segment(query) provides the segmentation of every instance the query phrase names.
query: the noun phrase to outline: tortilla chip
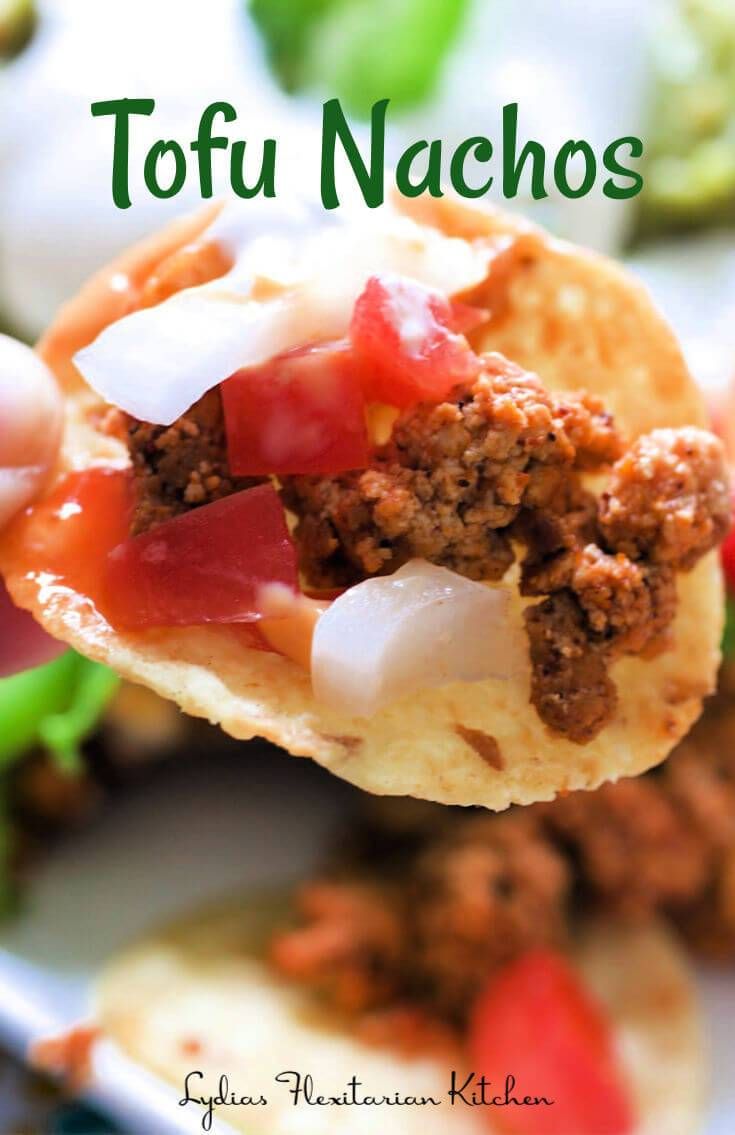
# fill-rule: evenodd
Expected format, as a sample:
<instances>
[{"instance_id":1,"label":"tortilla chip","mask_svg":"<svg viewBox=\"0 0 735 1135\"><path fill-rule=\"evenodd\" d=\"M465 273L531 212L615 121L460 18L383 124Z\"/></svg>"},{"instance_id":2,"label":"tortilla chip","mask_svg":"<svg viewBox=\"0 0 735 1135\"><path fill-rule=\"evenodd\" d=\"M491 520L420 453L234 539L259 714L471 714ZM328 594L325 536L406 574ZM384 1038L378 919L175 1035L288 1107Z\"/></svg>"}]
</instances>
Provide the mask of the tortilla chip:
<instances>
[{"instance_id":1,"label":"tortilla chip","mask_svg":"<svg viewBox=\"0 0 735 1135\"><path fill-rule=\"evenodd\" d=\"M271 898L250 899L190 918L164 930L114 961L103 975L97 991L97 1017L104 1031L131 1057L174 1085L181 1097L187 1073L200 1069L205 1079L192 1079L190 1094L216 1095L222 1073L237 1096L265 1094L268 1106L218 1107L215 1117L250 1135L265 1135L298 1130L303 1135L344 1135L378 1129L386 1135L488 1135L489 1109L451 1106L447 1098L453 1068L461 1084L466 1075L462 1053L411 1058L359 1042L300 989L277 981L258 956L273 924L278 921L279 903ZM634 1135L691 1135L699 1129L704 1086L703 1047L696 1002L686 962L662 929L590 924L582 933L574 956L589 985L608 1010L639 1118ZM440 1106L320 1107L293 1104L286 1085L274 1082L274 1076L289 1069L312 1075L316 1091L326 1095L341 1095L353 1075L358 1077L363 1095L433 1096ZM519 1085L533 1095L533 1084Z\"/></svg>"},{"instance_id":2,"label":"tortilla chip","mask_svg":"<svg viewBox=\"0 0 735 1135\"><path fill-rule=\"evenodd\" d=\"M624 658L611 668L620 696L615 717L590 744L581 746L548 731L530 704L528 667L512 679L448 686L408 697L366 720L327 710L313 700L309 676L286 657L247 649L229 628L215 626L115 633L86 600L33 578L33 555L6 538L0 546L0 569L16 602L32 611L50 633L181 706L188 713L207 718L238 739L263 736L295 754L311 757L343 778L375 794L414 795L450 804L481 805L494 809L551 798L559 791L594 788L604 781L637 774L662 761L699 715L703 697L714 689L723 619L722 587L717 554L711 553L691 574L678 576L679 605L672 648L654 659ZM704 404L671 333L638 283L605 259L557 241L503 212L471 208L446 198L439 201L400 201L398 206L418 220L467 239L485 242L495 251L487 281L465 297L490 311L488 321L475 335L478 348L499 350L559 389L585 389L601 394L631 437L655 427L706 423ZM97 314L119 267L113 264L81 293L38 346L67 391L67 426L59 473L105 463L127 464L125 447L96 429L94 415L100 404L70 363L70 353L99 331L107 316ZM170 229L125 256L124 271L130 273L141 262L150 273L175 244ZM522 603L510 576L513 616L520 636ZM187 240L201 233L203 222L189 221L182 230Z\"/></svg>"}]
</instances>

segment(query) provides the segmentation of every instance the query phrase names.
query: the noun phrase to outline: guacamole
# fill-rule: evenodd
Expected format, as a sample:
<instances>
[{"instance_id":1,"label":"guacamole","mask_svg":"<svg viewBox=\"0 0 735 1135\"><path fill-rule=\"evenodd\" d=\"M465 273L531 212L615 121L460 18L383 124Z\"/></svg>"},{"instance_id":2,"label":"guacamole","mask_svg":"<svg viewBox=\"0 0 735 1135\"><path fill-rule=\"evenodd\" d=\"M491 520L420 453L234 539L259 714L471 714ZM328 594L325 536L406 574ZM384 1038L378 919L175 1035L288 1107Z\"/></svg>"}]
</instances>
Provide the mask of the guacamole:
<instances>
[{"instance_id":1,"label":"guacamole","mask_svg":"<svg viewBox=\"0 0 735 1135\"><path fill-rule=\"evenodd\" d=\"M644 190L640 198L641 224L644 231L688 227L735 220L735 4L730 0L669 0L652 35L653 83L648 128L645 134L647 161Z\"/></svg>"}]
</instances>

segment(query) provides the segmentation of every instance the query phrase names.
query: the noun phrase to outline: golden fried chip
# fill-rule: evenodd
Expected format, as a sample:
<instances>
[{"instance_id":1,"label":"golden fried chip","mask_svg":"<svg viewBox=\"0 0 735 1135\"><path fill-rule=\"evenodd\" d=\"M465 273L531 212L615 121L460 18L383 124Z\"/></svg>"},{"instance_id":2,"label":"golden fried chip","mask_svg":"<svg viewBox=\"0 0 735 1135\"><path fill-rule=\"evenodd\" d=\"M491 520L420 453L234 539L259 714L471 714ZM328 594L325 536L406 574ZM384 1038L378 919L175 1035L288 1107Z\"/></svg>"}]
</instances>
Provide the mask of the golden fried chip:
<instances>
[{"instance_id":1,"label":"golden fried chip","mask_svg":"<svg viewBox=\"0 0 735 1135\"><path fill-rule=\"evenodd\" d=\"M30 610L49 631L88 656L108 664L129 680L147 685L189 713L205 717L239 739L263 736L297 755L310 756L336 774L373 793L413 795L447 803L499 808L553 797L559 791L595 787L607 780L637 774L662 761L699 715L703 697L713 690L718 663L723 611L721 578L716 553L709 554L692 573L678 577L679 604L671 648L653 659L626 657L611 667L620 697L615 717L592 742L581 746L548 731L530 704L528 667L511 679L445 686L407 697L367 720L324 709L314 700L308 674L284 656L248 649L229 628L212 626L127 633L114 632L89 602L34 575L34 550L9 536L0 543L0 569L16 602ZM601 394L630 438L658 426L704 425L705 409L674 338L641 285L608 260L557 241L502 212L471 208L446 198L438 201L398 201L398 206L421 223L487 245L493 251L487 280L465 297L488 311L488 321L474 334L477 348L497 350L538 374L552 389L584 389ZM100 430L100 400L82 381L71 361L72 354L133 304L156 265L180 245L201 235L212 215L206 213L138 247L93 280L61 314L38 347L67 391L67 429L58 473L128 460L124 445ZM521 601L511 577L512 618L521 636ZM119 290L120 274L133 278L133 294Z\"/></svg>"}]
</instances>

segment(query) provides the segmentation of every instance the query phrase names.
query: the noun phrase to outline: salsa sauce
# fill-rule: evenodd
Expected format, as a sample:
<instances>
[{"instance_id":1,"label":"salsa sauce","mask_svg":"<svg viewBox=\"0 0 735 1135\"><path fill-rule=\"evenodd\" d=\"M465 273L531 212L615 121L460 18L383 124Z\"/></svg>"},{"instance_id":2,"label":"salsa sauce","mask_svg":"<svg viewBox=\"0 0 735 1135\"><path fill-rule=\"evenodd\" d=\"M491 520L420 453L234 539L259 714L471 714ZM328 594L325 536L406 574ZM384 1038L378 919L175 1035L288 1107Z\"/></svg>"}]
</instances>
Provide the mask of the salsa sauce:
<instances>
[{"instance_id":1,"label":"salsa sauce","mask_svg":"<svg viewBox=\"0 0 735 1135\"><path fill-rule=\"evenodd\" d=\"M11 557L16 570L31 578L67 587L89 600L102 615L106 618L105 571L108 553L128 537L134 506L133 476L131 470L105 467L94 467L85 471L68 473L47 497L23 511L10 527L6 540L5 564Z\"/></svg>"}]
</instances>

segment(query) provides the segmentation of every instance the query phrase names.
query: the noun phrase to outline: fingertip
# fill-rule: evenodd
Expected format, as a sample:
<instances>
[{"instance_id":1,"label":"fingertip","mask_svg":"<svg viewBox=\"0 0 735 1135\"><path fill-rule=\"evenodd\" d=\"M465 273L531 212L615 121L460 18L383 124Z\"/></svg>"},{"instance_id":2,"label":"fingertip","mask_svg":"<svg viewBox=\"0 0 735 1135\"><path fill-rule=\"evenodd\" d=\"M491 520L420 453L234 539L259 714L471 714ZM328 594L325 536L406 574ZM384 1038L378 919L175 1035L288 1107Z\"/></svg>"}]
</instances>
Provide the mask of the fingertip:
<instances>
[{"instance_id":1,"label":"fingertip","mask_svg":"<svg viewBox=\"0 0 735 1135\"><path fill-rule=\"evenodd\" d=\"M0 527L38 492L55 459L61 435L63 409L61 395L53 375L43 361L27 346L5 335L0 335Z\"/></svg>"},{"instance_id":2,"label":"fingertip","mask_svg":"<svg viewBox=\"0 0 735 1135\"><path fill-rule=\"evenodd\" d=\"M50 636L35 620L29 612L17 608L13 603L1 578L0 579L0 678L7 677L23 670L38 666L51 661L65 651L68 647Z\"/></svg>"}]
</instances>

